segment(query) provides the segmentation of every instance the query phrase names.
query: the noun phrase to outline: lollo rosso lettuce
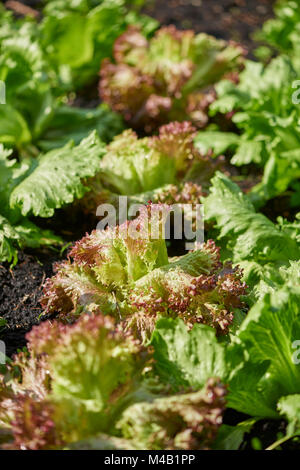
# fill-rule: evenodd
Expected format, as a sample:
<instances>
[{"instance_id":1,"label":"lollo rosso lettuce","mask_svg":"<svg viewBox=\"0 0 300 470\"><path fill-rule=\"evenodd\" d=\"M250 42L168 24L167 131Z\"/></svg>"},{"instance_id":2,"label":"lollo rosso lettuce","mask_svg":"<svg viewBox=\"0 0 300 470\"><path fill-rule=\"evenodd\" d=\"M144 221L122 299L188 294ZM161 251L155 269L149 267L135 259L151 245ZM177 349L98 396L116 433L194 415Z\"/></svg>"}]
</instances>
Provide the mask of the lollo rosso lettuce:
<instances>
[{"instance_id":1,"label":"lollo rosso lettuce","mask_svg":"<svg viewBox=\"0 0 300 470\"><path fill-rule=\"evenodd\" d=\"M183 120L188 118L202 128L207 122L207 111L210 104L214 99L214 92L208 88L226 74L238 70L242 63L243 51L241 47L235 44L230 44L205 34L196 35L192 30L180 31L173 26L163 27L148 41L137 26L129 26L126 32L117 39L114 46L114 62L106 58L102 63L100 74L101 78L99 88L101 98L116 111L122 114L131 127L142 130L149 133L162 124L177 119Z\"/></svg>"},{"instance_id":2,"label":"lollo rosso lettuce","mask_svg":"<svg viewBox=\"0 0 300 470\"><path fill-rule=\"evenodd\" d=\"M216 378L210 377L202 388L181 387L179 392L172 391L168 385L164 385L153 368L154 349L146 348L129 333L125 333L110 317L85 315L74 325L64 325L59 322L46 322L34 328L28 335L28 353L19 353L8 367L5 376L0 376L0 427L6 442L1 446L7 449L24 449L29 450L67 448L86 448L153 449L210 449L221 423L225 407L226 387Z\"/></svg>"},{"instance_id":3,"label":"lollo rosso lettuce","mask_svg":"<svg viewBox=\"0 0 300 470\"><path fill-rule=\"evenodd\" d=\"M169 206L160 204L151 204L140 207L140 215L135 219L118 226L104 230L95 230L73 246L68 260L56 266L56 275L46 281L42 303L45 312L59 314L62 319L70 318L75 319L82 313L107 314L122 322L125 329L129 327L135 331L136 336L147 340L152 331L159 316L182 318L189 327L196 323L207 324L215 328L218 334L226 334L233 322L236 309L244 309L242 297L246 292L246 284L241 280L242 272L237 268L233 269L230 263L221 264L219 250L211 240L180 257L168 258L165 239L165 226L169 213Z\"/></svg>"}]
</instances>

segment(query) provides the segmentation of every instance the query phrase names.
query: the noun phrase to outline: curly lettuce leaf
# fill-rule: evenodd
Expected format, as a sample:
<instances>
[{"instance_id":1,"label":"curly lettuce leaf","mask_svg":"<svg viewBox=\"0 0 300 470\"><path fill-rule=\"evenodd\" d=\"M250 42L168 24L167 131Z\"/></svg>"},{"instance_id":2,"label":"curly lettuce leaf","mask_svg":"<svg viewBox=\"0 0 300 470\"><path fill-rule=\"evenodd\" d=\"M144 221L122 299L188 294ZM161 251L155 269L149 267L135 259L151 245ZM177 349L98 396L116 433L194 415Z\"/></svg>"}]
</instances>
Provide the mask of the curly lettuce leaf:
<instances>
[{"instance_id":1,"label":"curly lettuce leaf","mask_svg":"<svg viewBox=\"0 0 300 470\"><path fill-rule=\"evenodd\" d=\"M42 245L48 245L60 243L61 239L53 234L49 231L39 229L35 224L22 216L18 207L12 208L10 204L10 196L15 187L23 180L30 171L31 165L29 161L24 161L20 164L15 160L10 158L12 151L4 149L1 145L0 150L0 200L1 204L0 225L0 262L6 261L16 263L18 249L22 248L26 246L35 247Z\"/></svg>"},{"instance_id":2,"label":"curly lettuce leaf","mask_svg":"<svg viewBox=\"0 0 300 470\"><path fill-rule=\"evenodd\" d=\"M289 262L299 260L300 248L298 241L287 232L282 224L275 225L264 215L256 212L249 198L232 182L224 175L218 173L212 180L210 195L204 200L205 216L207 220L215 220L219 229L219 238L225 239L228 248L232 254L233 261L245 267L247 280L252 286L265 276L272 275L281 266L288 266Z\"/></svg>"},{"instance_id":3,"label":"curly lettuce leaf","mask_svg":"<svg viewBox=\"0 0 300 470\"><path fill-rule=\"evenodd\" d=\"M12 224L4 217L0 213L0 262L7 262L15 264L18 258L18 250L26 247L37 248L44 245L48 245L49 246L58 244L62 242L61 238L55 235L50 230L43 230L27 219L22 219L17 222L19 223Z\"/></svg>"},{"instance_id":4,"label":"curly lettuce leaf","mask_svg":"<svg viewBox=\"0 0 300 470\"><path fill-rule=\"evenodd\" d=\"M238 69L241 63L242 49L236 45L230 45L205 34L196 35L192 30L180 31L173 26L161 28L149 41L136 26L132 26L116 40L114 47L114 63L109 59L104 60L101 67L100 94L103 100L109 104L114 110L121 113L131 126L149 133L160 125L175 119L183 120L188 119L192 120L200 127L207 125L207 110L213 98L212 94L203 92L204 88L215 83L226 73Z\"/></svg>"},{"instance_id":5,"label":"curly lettuce leaf","mask_svg":"<svg viewBox=\"0 0 300 470\"><path fill-rule=\"evenodd\" d=\"M218 248L210 241L184 256L168 260L165 239L165 224L169 210L168 206L151 204L147 206L141 206L139 217L114 228L103 230L96 230L76 243L70 253L71 260L56 267L57 274L47 280L41 302L46 312L59 313L63 316L72 316L87 312L110 314L124 322L124 327L133 329L138 336L146 340L153 330L159 315L182 318L190 327L197 322L211 325L221 334L226 334L233 323L235 309L244 309L243 296L246 292L246 285L241 279L242 274L238 268L233 269L231 263L221 264Z\"/></svg>"},{"instance_id":6,"label":"curly lettuce leaf","mask_svg":"<svg viewBox=\"0 0 300 470\"><path fill-rule=\"evenodd\" d=\"M131 130L127 130L115 138L107 147L100 164L100 170L92 180L88 182L91 190L80 203L82 210L95 213L98 206L104 202L118 205L118 195L129 196L129 203L146 204L149 200L155 203L180 204L193 204L193 211L200 202L200 198L205 192L209 184L209 180L218 168L223 168L223 158L213 159L197 151L193 143L195 129L188 121L183 122L174 122L160 127L158 136L140 138Z\"/></svg>"},{"instance_id":7,"label":"curly lettuce leaf","mask_svg":"<svg viewBox=\"0 0 300 470\"><path fill-rule=\"evenodd\" d=\"M257 32L256 36L259 40L263 41L271 46L281 53L288 54L292 59L296 69L299 70L300 64L299 60L300 42L299 38L300 20L299 6L297 1L283 0L278 0L274 6L275 18L273 18L264 23L262 30Z\"/></svg>"},{"instance_id":8,"label":"curly lettuce leaf","mask_svg":"<svg viewBox=\"0 0 300 470\"><path fill-rule=\"evenodd\" d=\"M17 249L27 246L36 247L45 244L56 244L62 240L48 231L41 230L24 216L31 215L46 217L53 215L55 209L71 202L76 198L82 197L89 189L84 182L98 171L101 157L104 152L105 147L94 132L76 147L71 143L60 149L54 150L36 159L32 158L24 160L20 163L11 158L11 151L0 148L0 199L1 203L0 256L1 261L17 261Z\"/></svg>"},{"instance_id":9,"label":"curly lettuce leaf","mask_svg":"<svg viewBox=\"0 0 300 470\"><path fill-rule=\"evenodd\" d=\"M181 319L176 319L160 318L157 323L151 338L151 344L154 348L155 369L164 382L170 384L176 389L182 386L191 386L195 388L202 387L210 376L225 377L226 373L226 369L224 349L218 342L214 330L210 327L200 324L194 325L192 330L189 332L184 323Z\"/></svg>"},{"instance_id":10,"label":"curly lettuce leaf","mask_svg":"<svg viewBox=\"0 0 300 470\"><path fill-rule=\"evenodd\" d=\"M195 150L193 146L193 140L195 129L189 122L182 123L174 122L160 128L158 137L138 139L137 135L131 130L124 131L121 135L116 137L111 144L107 147L107 151L101 163L101 170L98 178L116 193L127 195L132 195L149 191L167 184L173 184L177 182L181 175L186 175L191 166L196 164L202 158Z\"/></svg>"},{"instance_id":11,"label":"curly lettuce leaf","mask_svg":"<svg viewBox=\"0 0 300 470\"><path fill-rule=\"evenodd\" d=\"M5 445L6 449L18 449L99 448L156 449L193 449L210 447L222 422L222 416L225 406L226 387L217 379L210 378L202 390L182 389L180 394L170 395L168 387L161 385L159 378L152 370L153 362L151 350L143 347L131 335L115 325L111 318L100 315L96 316L84 315L75 325L64 325L56 321L44 323L33 329L28 336L28 354L19 353L12 364L8 365L5 377L0 375L0 425L9 430L12 440Z\"/></svg>"},{"instance_id":12,"label":"curly lettuce leaf","mask_svg":"<svg viewBox=\"0 0 300 470\"><path fill-rule=\"evenodd\" d=\"M299 107L293 96L295 92L293 85L298 76L289 59L285 55L272 60L266 67L259 63L248 61L245 69L240 75L238 85L228 80L220 82L216 87L218 99L210 106L211 113L231 113L233 121L240 131L239 135L205 132L199 133L196 140L196 144L199 149L212 149L218 154L219 150L229 150L233 155L230 163L237 165L245 165L254 163L264 167L263 180L253 189L251 195L257 207L269 199L285 193L288 188L292 188L300 174L299 157Z\"/></svg>"},{"instance_id":13,"label":"curly lettuce leaf","mask_svg":"<svg viewBox=\"0 0 300 470\"><path fill-rule=\"evenodd\" d=\"M31 357L27 358L21 353L17 361L23 378L18 382L11 376L1 395L0 422L7 422L13 429L16 447L23 445L26 449L51 448L65 442L73 442L87 437L95 433L113 431L113 424L126 402L122 403L127 394L135 390L139 383L142 372L147 363L148 356L143 353L143 348L128 335L114 329L114 324L110 318L99 316L95 317L85 316L76 325L67 326L57 323L43 323L39 329L33 329L28 338ZM6 398L14 400L12 411L15 421L11 421L11 414L7 414L7 403ZM18 429L22 430L19 435Z\"/></svg>"},{"instance_id":14,"label":"curly lettuce leaf","mask_svg":"<svg viewBox=\"0 0 300 470\"><path fill-rule=\"evenodd\" d=\"M36 216L49 217L53 215L55 209L60 207L65 204L70 203L76 198L82 197L88 189L83 183L83 179L93 176L98 170L101 157L104 153L104 145L97 136L96 132L93 132L76 147L71 143L60 149L53 150L37 159L30 173L12 192L10 196L10 203L12 207L19 207L23 215L32 214Z\"/></svg>"},{"instance_id":15,"label":"curly lettuce leaf","mask_svg":"<svg viewBox=\"0 0 300 470\"><path fill-rule=\"evenodd\" d=\"M142 207L140 215L136 220L111 229L101 231L96 230L76 243L70 253L74 260L57 266L57 275L46 282L42 303L46 311L60 312L65 314L87 311L100 311L112 314L119 317L126 294L126 290L137 280L152 270L167 263L168 259L164 236L164 226L168 211L165 206L155 206L147 207ZM151 210L152 220L149 216Z\"/></svg>"},{"instance_id":16,"label":"curly lettuce leaf","mask_svg":"<svg viewBox=\"0 0 300 470\"><path fill-rule=\"evenodd\" d=\"M168 448L182 450L206 450L210 448L219 428L225 403L226 389L218 380L210 379L202 390L196 392L157 398L150 403L144 402L135 404L126 409L121 419L117 425L122 431L125 436L148 450L159 450Z\"/></svg>"},{"instance_id":17,"label":"curly lettuce leaf","mask_svg":"<svg viewBox=\"0 0 300 470\"><path fill-rule=\"evenodd\" d=\"M169 264L156 269L137 281L130 293L130 302L138 311L129 321L129 325L142 331L143 335L147 334L147 330L151 331L158 315L176 318L182 318L189 327L196 323L211 325L219 335L226 335L233 325L235 309L243 308L242 296L246 294L246 285L241 280L241 273L238 269L234 270L230 264L224 265L220 264L218 250L211 240L198 249L184 256L170 260Z\"/></svg>"}]
</instances>

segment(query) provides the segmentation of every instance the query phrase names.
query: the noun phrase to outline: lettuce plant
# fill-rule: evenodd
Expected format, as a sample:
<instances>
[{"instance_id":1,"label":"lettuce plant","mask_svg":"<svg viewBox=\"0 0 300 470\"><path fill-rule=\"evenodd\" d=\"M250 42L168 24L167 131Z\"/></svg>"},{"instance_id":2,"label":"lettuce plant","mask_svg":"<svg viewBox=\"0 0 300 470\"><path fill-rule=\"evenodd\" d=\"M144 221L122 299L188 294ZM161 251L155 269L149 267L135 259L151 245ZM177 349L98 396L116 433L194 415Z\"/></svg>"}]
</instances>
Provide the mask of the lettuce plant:
<instances>
[{"instance_id":1,"label":"lettuce plant","mask_svg":"<svg viewBox=\"0 0 300 470\"><path fill-rule=\"evenodd\" d=\"M99 171L96 176L87 183L91 189L79 204L83 211L94 213L100 204L107 202L117 205L119 195L128 196L128 204L135 203L143 204L150 200L155 203L160 202L170 204L199 204L201 196L206 193L210 179L216 170L223 167L223 157L213 159L206 155L202 155L195 147L193 143L196 129L187 121L181 123L175 122L160 127L158 136L140 138L131 130L127 130L117 137L107 146L105 154L100 162Z\"/></svg>"},{"instance_id":2,"label":"lettuce plant","mask_svg":"<svg viewBox=\"0 0 300 470\"><path fill-rule=\"evenodd\" d=\"M220 261L219 250L212 241L207 242L184 256L168 259L165 241L164 227L168 212L168 206L151 204L147 206L141 206L139 217L114 228L94 231L75 244L70 253L70 259L56 266L57 274L45 282L44 295L41 301L46 313L57 313L62 317L73 318L85 312L110 314L134 330L138 336L147 339L153 330L158 316L181 317L190 328L194 323L203 323L213 326L219 334L226 334L234 318L235 309L243 308L242 296L246 293L246 285L241 280L242 274L238 268L233 269L229 262L224 266Z\"/></svg>"},{"instance_id":3,"label":"lettuce plant","mask_svg":"<svg viewBox=\"0 0 300 470\"><path fill-rule=\"evenodd\" d=\"M264 23L262 30L256 33L258 39L263 41L281 53L286 54L290 56L297 71L300 70L299 54L300 50L300 42L299 38L300 26L299 2L294 0L277 0L274 7L275 14L275 18L273 18Z\"/></svg>"},{"instance_id":4,"label":"lettuce plant","mask_svg":"<svg viewBox=\"0 0 300 470\"><path fill-rule=\"evenodd\" d=\"M0 388L0 425L8 437L5 448L16 449L30 449L81 448L83 439L88 442L83 447L104 448L167 449L205 449L210 447L221 424L225 403L226 389L218 379L210 378L202 389L186 387L179 392L170 394L170 388L160 382L159 375L153 371L153 352L140 344L130 333L118 328L110 317L101 315L93 316L85 315L74 325L64 325L58 322L46 322L35 328L28 335L28 353L19 353L7 368L6 375L1 377Z\"/></svg>"},{"instance_id":5,"label":"lettuce plant","mask_svg":"<svg viewBox=\"0 0 300 470\"><path fill-rule=\"evenodd\" d=\"M120 34L124 32L129 25L139 24L146 36L157 28L157 21L144 15L139 14L133 2L130 2L130 12L128 3L124 0L79 1L73 2L57 0L48 2L43 12L43 18L39 26L39 34L40 42L49 63L59 78L61 86L66 90L72 90L77 89L96 80L100 64L103 59L111 57L114 42Z\"/></svg>"},{"instance_id":6,"label":"lettuce plant","mask_svg":"<svg viewBox=\"0 0 300 470\"><path fill-rule=\"evenodd\" d=\"M67 97L63 96L61 91L56 90L56 83L39 41L35 36L31 25L25 23L18 32L6 38L0 39L1 58L0 63L0 78L5 84L6 104L0 106L0 142L7 146L17 149L21 157L38 154L39 149L47 150L64 145L71 139L78 143L96 128L101 138L107 141L122 130L121 119L102 105L95 109L82 109L65 105Z\"/></svg>"},{"instance_id":7,"label":"lettuce plant","mask_svg":"<svg viewBox=\"0 0 300 470\"><path fill-rule=\"evenodd\" d=\"M24 67L22 71L26 72L27 62L36 63L35 71L43 73L40 77L40 82L50 84L53 88L55 96L67 91L73 91L96 79L101 61L107 57L111 57L114 40L125 31L129 24L139 24L146 35L152 32L157 26L156 20L138 13L138 8L129 9L126 0L108 0L94 1L79 0L73 1L55 0L48 3L43 9L40 21L35 18L26 17L18 20L2 4L0 11L0 49L3 54L1 59L5 61L9 55L11 56L10 65L12 69L16 67ZM22 74L17 79L23 80ZM35 80L37 75L30 77ZM21 51L21 56L17 56ZM16 63L13 59L18 59Z\"/></svg>"},{"instance_id":8,"label":"lettuce plant","mask_svg":"<svg viewBox=\"0 0 300 470\"><path fill-rule=\"evenodd\" d=\"M6 84L6 106L0 106L0 142L8 146L17 148L21 155L36 155L39 149L46 150L64 144L73 137L77 143L94 129L98 130L101 138L108 141L122 129L120 118L103 106L93 110L85 110L74 107L66 108L66 104L73 97L76 90L97 79L100 63L103 58L111 56L114 39L120 35L130 23L139 23L146 35L156 27L156 21L139 15L136 11L129 12L125 0L106 0L101 2L51 2L45 7L41 21L30 19L15 20L12 15L1 6L0 13L0 79Z\"/></svg>"},{"instance_id":9,"label":"lettuce plant","mask_svg":"<svg viewBox=\"0 0 300 470\"><path fill-rule=\"evenodd\" d=\"M25 23L18 32L6 38L0 39L1 58L0 63L0 78L5 84L5 105L0 105L0 142L7 146L17 149L21 158L30 155L37 156L39 149L46 150L62 146L72 139L78 143L92 131L96 128L101 138L107 141L122 130L122 123L120 118L110 111L107 107L102 105L95 109L82 109L63 104L67 99L61 92L56 90L52 72L39 42L35 37L31 26Z\"/></svg>"},{"instance_id":10,"label":"lettuce plant","mask_svg":"<svg viewBox=\"0 0 300 470\"><path fill-rule=\"evenodd\" d=\"M300 293L298 276L298 284L294 285L287 284L282 287L277 287L275 291L266 294L252 307L242 325L238 334L243 349L249 355L249 359L241 370L234 373L230 384L232 392L228 405L254 416L267 417L278 417L281 411L278 401L290 395L297 395L299 391L299 366L297 360L297 348L299 333L299 307ZM251 400L247 399L250 394ZM260 373L261 378L257 378Z\"/></svg>"},{"instance_id":11,"label":"lettuce plant","mask_svg":"<svg viewBox=\"0 0 300 470\"><path fill-rule=\"evenodd\" d=\"M202 195L206 193L210 178L217 168L222 168L223 158L214 160L207 156L202 156L193 145L195 130L189 122L170 124L161 128L159 136L150 138L139 139L132 131L127 130L107 146L99 140L95 132L75 146L71 141L62 147L53 149L37 158L24 158L21 163L10 159L11 151L2 150L2 175L0 187L3 202L1 212L2 218L2 249L1 261L16 259L16 246L37 246L39 237L41 241L45 237L39 234L39 229L26 219L28 216L51 217L55 210L71 203L84 212L95 214L97 206L108 201L118 207L118 195L128 195L128 203L144 204L148 201L176 204L181 207L185 204L192 204L191 213L186 215L195 223L195 209ZM80 130L76 137L88 131L81 124L90 125L84 111L80 111L76 119L74 112L65 107L57 116L57 123L66 118L71 121L70 134L64 135L59 131L52 130L47 133L47 139L40 144L46 148L64 143L66 138L71 136L75 125ZM49 243L55 242L55 238L48 233Z\"/></svg>"},{"instance_id":12,"label":"lettuce plant","mask_svg":"<svg viewBox=\"0 0 300 470\"><path fill-rule=\"evenodd\" d=\"M99 167L99 162L105 150L105 146L94 132L93 133L77 146L71 143L59 149L53 150L37 158L31 158L24 160L20 163L11 158L11 151L0 147L0 199L1 203L0 220L0 261L17 261L17 249L26 246L35 247L60 243L62 240L49 231L40 229L29 217L33 216L48 217L53 216L54 210L72 202L76 198L82 197L89 190L84 181L96 173Z\"/></svg>"},{"instance_id":13,"label":"lettuce plant","mask_svg":"<svg viewBox=\"0 0 300 470\"><path fill-rule=\"evenodd\" d=\"M256 289L256 294L260 295L275 287L286 284L289 278L298 282L296 269L294 264L300 259L300 234L299 215L293 223L289 223L280 217L276 225L261 213L257 213L248 196L243 194L236 184L231 181L223 174L217 173L213 179L209 195L204 202L204 211L206 220L215 221L219 239L223 240L226 246L228 255L233 262L238 264L244 269L244 273L247 283Z\"/></svg>"},{"instance_id":14,"label":"lettuce plant","mask_svg":"<svg viewBox=\"0 0 300 470\"><path fill-rule=\"evenodd\" d=\"M193 31L179 31L173 26L163 27L148 41L137 26L132 26L116 40L114 47L114 63L109 59L104 60L101 67L101 78L99 88L101 98L116 111L122 114L131 127L145 131L149 133L160 125L175 119L183 120L187 119L191 120L201 127L207 123L207 110L214 97L214 93L205 93L205 88L217 82L224 74L238 69L242 61L242 47L219 40L205 34L195 35Z\"/></svg>"},{"instance_id":15,"label":"lettuce plant","mask_svg":"<svg viewBox=\"0 0 300 470\"><path fill-rule=\"evenodd\" d=\"M158 321L150 343L155 349L154 357L156 361L154 367L159 374L163 383L167 383L174 387L190 385L194 387L202 387L208 377L216 375L228 386L227 406L259 419L278 419L284 416L288 419L287 438L295 433L299 434L299 317L300 294L299 285L299 261L298 263L298 280L277 287L276 291L267 293L251 308L231 343L218 342L212 329L205 325L197 324L189 333L181 321L164 318Z\"/></svg>"},{"instance_id":16,"label":"lettuce plant","mask_svg":"<svg viewBox=\"0 0 300 470\"><path fill-rule=\"evenodd\" d=\"M271 61L266 67L259 63L248 61L244 70L240 75L239 84L235 84L228 80L221 81L216 87L218 98L211 106L210 112L233 113L232 119L239 130L239 134L227 133L213 131L201 132L197 135L196 144L197 148L203 152L213 149L216 154L228 150L234 154L230 162L238 166L254 163L264 169L262 181L252 189L252 198L257 206L262 205L267 200L284 193L289 189L293 189L291 200L292 205L297 206L299 198L299 187L297 179L300 174L299 157L298 153L299 143L299 106L293 96L295 90L292 86L298 76L290 61L287 57L281 56Z\"/></svg>"}]
</instances>

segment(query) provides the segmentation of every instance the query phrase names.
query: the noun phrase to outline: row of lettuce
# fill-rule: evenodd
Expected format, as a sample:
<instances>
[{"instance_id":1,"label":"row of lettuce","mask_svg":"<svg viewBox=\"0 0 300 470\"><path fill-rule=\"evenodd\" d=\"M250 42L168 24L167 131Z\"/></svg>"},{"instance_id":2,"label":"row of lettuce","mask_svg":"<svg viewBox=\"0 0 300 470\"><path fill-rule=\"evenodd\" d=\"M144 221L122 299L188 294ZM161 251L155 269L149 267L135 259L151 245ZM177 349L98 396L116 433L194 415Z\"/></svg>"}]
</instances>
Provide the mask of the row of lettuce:
<instances>
[{"instance_id":1,"label":"row of lettuce","mask_svg":"<svg viewBox=\"0 0 300 470\"><path fill-rule=\"evenodd\" d=\"M0 107L0 260L16 263L19 247L62 244L62 238L39 227L40 217L51 218L58 208L93 215L101 202L117 205L119 196L127 196L131 202L144 204L138 219L108 230L91 232L74 245L67 260L56 265L56 274L46 282L41 302L45 313L59 316L56 320L42 323L28 334L28 351L20 353L3 369L0 385L0 440L5 448L32 449L74 448L79 449L238 449L246 434L259 419L287 420L286 434L273 447L300 434L300 353L300 237L299 188L300 162L299 143L300 109L293 86L300 73L297 57L297 31L299 27L299 2L279 2L276 10L278 18L267 23L260 34L281 54L266 64L246 60L241 46L169 27L154 32L157 23L130 10L124 1L47 2L41 19L14 20L9 12L2 11L0 33L0 78L6 82L7 104ZM162 227L172 204L200 203L204 204L207 242L182 256L169 257ZM85 85L96 88L101 60L99 92L104 104L93 110L70 106L74 92ZM272 221L259 210L272 198L287 199L288 217ZM137 223L141 234L149 227L149 212L159 239L133 239L128 228ZM222 423L226 407L249 416L234 427ZM132 129L123 130L126 125L147 136L139 138Z\"/></svg>"}]
</instances>

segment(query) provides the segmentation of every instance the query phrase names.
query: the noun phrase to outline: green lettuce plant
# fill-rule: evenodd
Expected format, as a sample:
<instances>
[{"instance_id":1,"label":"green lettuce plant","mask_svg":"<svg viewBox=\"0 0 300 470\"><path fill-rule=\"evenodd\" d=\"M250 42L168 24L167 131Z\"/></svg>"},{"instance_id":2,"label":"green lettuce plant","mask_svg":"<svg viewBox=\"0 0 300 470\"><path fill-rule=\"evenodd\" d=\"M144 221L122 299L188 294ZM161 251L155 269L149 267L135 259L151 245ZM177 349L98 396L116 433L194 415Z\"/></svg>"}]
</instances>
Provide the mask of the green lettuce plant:
<instances>
[{"instance_id":1,"label":"green lettuce plant","mask_svg":"<svg viewBox=\"0 0 300 470\"><path fill-rule=\"evenodd\" d=\"M238 166L255 164L263 168L263 174L261 182L251 190L251 196L257 207L263 205L267 200L282 194L289 196L292 205L297 207L299 198L299 185L297 180L300 174L299 157L299 116L300 108L293 96L296 91L292 85L299 78L290 60L286 57L281 56L271 61L266 67L260 63L247 61L245 69L240 75L238 85L226 80L219 82L216 88L218 98L210 107L210 113L233 113L232 119L240 133L227 133L215 131L200 132L196 139L196 147L204 153L211 149L217 154L227 151L232 155L231 163Z\"/></svg>"},{"instance_id":2,"label":"green lettuce plant","mask_svg":"<svg viewBox=\"0 0 300 470\"><path fill-rule=\"evenodd\" d=\"M65 105L67 98L61 91L56 90L56 80L42 48L33 31L33 25L24 23L18 32L6 38L0 39L0 51L2 51L0 63L0 78L5 84L5 104L0 104L0 142L9 147L17 148L21 157L25 157L29 155L36 156L40 149L45 150L62 146L72 139L77 143L89 134L92 130L96 129L102 139L108 141L123 129L121 119L102 105L94 109L82 109Z\"/></svg>"},{"instance_id":3,"label":"green lettuce plant","mask_svg":"<svg viewBox=\"0 0 300 470\"><path fill-rule=\"evenodd\" d=\"M82 109L72 106L67 108L66 103L74 101L76 91L96 80L101 60L111 56L113 43L129 24L140 24L146 35L156 27L156 21L140 15L135 11L129 11L125 1L121 0L105 1L99 2L67 2L57 1L49 3L44 9L41 21L27 18L17 20L2 6L0 10L0 78L6 85L6 105L0 105L0 142L8 146L17 148L21 156L37 155L39 150L48 150L66 143L71 137L77 143L96 128L101 138L108 141L123 129L120 117L108 110L107 106L101 106L95 109Z\"/></svg>"},{"instance_id":4,"label":"green lettuce plant","mask_svg":"<svg viewBox=\"0 0 300 470\"><path fill-rule=\"evenodd\" d=\"M164 318L159 321L153 334L151 343L155 350L155 369L164 383L168 383L173 387L184 386L189 384L196 388L201 387L207 378L216 374L228 387L227 406L255 418L246 423L240 423L240 429L227 425L221 428L220 441L216 443L217 448L224 448L224 436L233 436L233 431L238 432L237 447L231 443L236 450L242 440L240 436L259 419L287 419L288 423L285 440L299 434L299 329L300 325L299 306L300 295L299 284L299 265L297 285L291 282L277 287L276 291L267 293L251 308L235 336L231 336L231 343L219 343L212 328L206 325L197 325L189 332L181 321Z\"/></svg>"},{"instance_id":5,"label":"green lettuce plant","mask_svg":"<svg viewBox=\"0 0 300 470\"><path fill-rule=\"evenodd\" d=\"M300 21L299 4L298 0L277 0L274 7L275 17L265 22L261 31L256 32L256 38L270 46L270 53L274 49L278 52L289 55L290 56L297 71L300 71L299 51L300 53L300 41L299 37L300 27Z\"/></svg>"},{"instance_id":6,"label":"green lettuce plant","mask_svg":"<svg viewBox=\"0 0 300 470\"><path fill-rule=\"evenodd\" d=\"M257 295L276 286L285 284L289 277L297 282L297 271L294 263L300 259L300 237L299 216L293 223L289 223L280 217L276 225L261 213L257 213L248 196L243 194L237 185L231 181L223 174L217 173L211 182L210 194L204 201L204 212L207 221L216 221L215 229L218 230L214 234L217 238L221 239L226 247L229 259L243 268L246 281L250 286L254 287Z\"/></svg>"},{"instance_id":7,"label":"green lettuce plant","mask_svg":"<svg viewBox=\"0 0 300 470\"><path fill-rule=\"evenodd\" d=\"M77 143L89 134L92 130L96 129L103 140L108 141L123 129L121 119L102 105L94 109L83 109L66 105L67 98L60 93L57 97L53 75L40 44L33 36L32 25L23 24L17 37L10 37L0 40L0 48L3 52L0 61L0 79L5 83L5 104L0 104L0 142L9 147L17 148L20 157L36 156L40 149L45 150L62 146L72 139Z\"/></svg>"},{"instance_id":8,"label":"green lettuce plant","mask_svg":"<svg viewBox=\"0 0 300 470\"><path fill-rule=\"evenodd\" d=\"M58 76L62 87L70 91L91 83L97 79L100 64L103 59L112 56L113 45L118 36L124 32L129 25L136 24L141 27L146 36L157 28L157 21L144 15L139 14L136 2L127 2L123 0L80 1L72 2L59 0L48 2L43 11L43 18L39 26L39 33L41 45L52 68Z\"/></svg>"},{"instance_id":9,"label":"green lettuce plant","mask_svg":"<svg viewBox=\"0 0 300 470\"><path fill-rule=\"evenodd\" d=\"M37 158L27 158L20 163L15 159L11 159L11 151L0 147L0 199L1 203L0 218L0 261L16 262L18 249L28 246L33 247L62 243L61 239L48 230L42 230L31 220L32 216L51 217L56 209L71 203L76 198L82 197L89 190L84 181L94 175L99 167L99 162L105 150L105 144L100 141L95 132L75 146L71 142L62 148L53 150Z\"/></svg>"}]
</instances>

